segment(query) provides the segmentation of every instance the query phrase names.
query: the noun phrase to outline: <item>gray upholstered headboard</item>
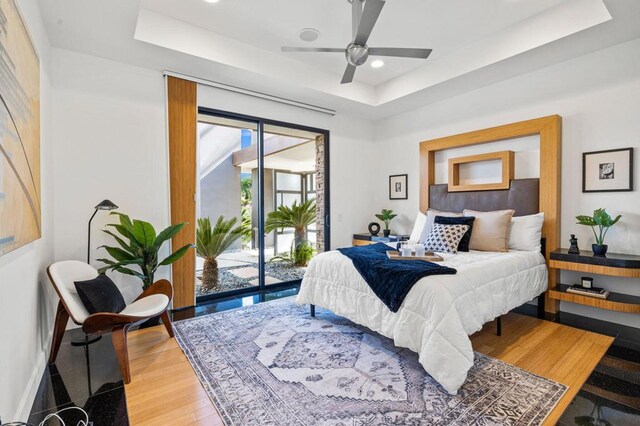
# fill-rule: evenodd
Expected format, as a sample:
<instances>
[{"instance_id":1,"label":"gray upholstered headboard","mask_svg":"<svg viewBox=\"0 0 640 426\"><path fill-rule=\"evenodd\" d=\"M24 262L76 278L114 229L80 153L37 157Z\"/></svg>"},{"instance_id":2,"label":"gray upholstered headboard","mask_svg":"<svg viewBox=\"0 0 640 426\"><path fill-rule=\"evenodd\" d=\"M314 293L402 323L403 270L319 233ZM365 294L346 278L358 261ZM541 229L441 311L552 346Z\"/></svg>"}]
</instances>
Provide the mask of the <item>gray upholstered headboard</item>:
<instances>
[{"instance_id":1,"label":"gray upholstered headboard","mask_svg":"<svg viewBox=\"0 0 640 426\"><path fill-rule=\"evenodd\" d=\"M510 189L506 190L475 191L463 192L448 192L448 184L431 185L429 192L429 207L437 210L455 212L461 212L465 209L484 211L515 209L515 217L539 213L539 178L515 179L511 181Z\"/></svg>"}]
</instances>

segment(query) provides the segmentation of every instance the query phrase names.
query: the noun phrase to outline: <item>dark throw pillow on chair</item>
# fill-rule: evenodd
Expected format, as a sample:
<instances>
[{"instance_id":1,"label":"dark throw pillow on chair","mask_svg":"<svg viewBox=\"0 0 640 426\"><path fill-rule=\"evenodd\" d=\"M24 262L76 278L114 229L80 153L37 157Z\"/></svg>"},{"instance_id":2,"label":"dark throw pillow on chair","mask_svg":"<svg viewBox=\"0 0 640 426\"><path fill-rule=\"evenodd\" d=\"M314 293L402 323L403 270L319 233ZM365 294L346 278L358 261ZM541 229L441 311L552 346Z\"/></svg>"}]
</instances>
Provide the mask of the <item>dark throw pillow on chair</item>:
<instances>
[{"instance_id":1,"label":"dark throw pillow on chair","mask_svg":"<svg viewBox=\"0 0 640 426\"><path fill-rule=\"evenodd\" d=\"M471 216L465 217L456 217L436 216L434 222L439 224L446 225L468 225L469 228L458 244L458 251L463 252L469 252L469 246L472 233L473 224L475 219L476 218Z\"/></svg>"},{"instance_id":2,"label":"dark throw pillow on chair","mask_svg":"<svg viewBox=\"0 0 640 426\"><path fill-rule=\"evenodd\" d=\"M91 280L73 282L82 302L85 307L90 314L101 312L105 312L118 313L126 307L126 304L121 293L113 281L106 274L102 274Z\"/></svg>"}]
</instances>

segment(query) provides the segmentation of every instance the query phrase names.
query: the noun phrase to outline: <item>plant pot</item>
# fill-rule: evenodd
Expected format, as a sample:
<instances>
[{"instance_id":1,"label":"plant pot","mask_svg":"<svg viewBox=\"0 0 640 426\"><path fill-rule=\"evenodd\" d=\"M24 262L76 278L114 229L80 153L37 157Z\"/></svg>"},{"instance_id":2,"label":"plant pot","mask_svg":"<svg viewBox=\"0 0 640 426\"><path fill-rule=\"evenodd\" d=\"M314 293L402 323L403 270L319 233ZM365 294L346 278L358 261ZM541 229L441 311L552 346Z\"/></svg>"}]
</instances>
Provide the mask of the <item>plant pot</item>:
<instances>
[{"instance_id":1,"label":"plant pot","mask_svg":"<svg viewBox=\"0 0 640 426\"><path fill-rule=\"evenodd\" d=\"M604 245L592 244L592 250L595 256L605 256L608 248L608 245Z\"/></svg>"},{"instance_id":2,"label":"plant pot","mask_svg":"<svg viewBox=\"0 0 640 426\"><path fill-rule=\"evenodd\" d=\"M389 237L390 233L390 230L388 229L384 229L383 232L384 237Z\"/></svg>"}]
</instances>

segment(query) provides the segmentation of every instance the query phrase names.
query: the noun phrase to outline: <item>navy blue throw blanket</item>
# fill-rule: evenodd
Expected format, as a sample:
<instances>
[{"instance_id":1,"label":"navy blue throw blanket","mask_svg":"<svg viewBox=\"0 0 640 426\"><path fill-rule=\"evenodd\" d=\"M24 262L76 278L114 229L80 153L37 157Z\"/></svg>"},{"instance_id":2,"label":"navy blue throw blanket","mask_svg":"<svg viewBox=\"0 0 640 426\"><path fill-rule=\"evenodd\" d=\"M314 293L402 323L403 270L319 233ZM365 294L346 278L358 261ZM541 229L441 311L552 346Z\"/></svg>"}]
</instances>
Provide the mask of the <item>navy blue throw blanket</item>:
<instances>
[{"instance_id":1,"label":"navy blue throw blanket","mask_svg":"<svg viewBox=\"0 0 640 426\"><path fill-rule=\"evenodd\" d=\"M384 243L338 249L341 253L351 259L355 267L373 291L391 311L397 312L409 292L416 282L424 277L432 275L457 274L457 270L426 261L404 260L392 260L387 257L386 252L394 249L385 244Z\"/></svg>"}]
</instances>

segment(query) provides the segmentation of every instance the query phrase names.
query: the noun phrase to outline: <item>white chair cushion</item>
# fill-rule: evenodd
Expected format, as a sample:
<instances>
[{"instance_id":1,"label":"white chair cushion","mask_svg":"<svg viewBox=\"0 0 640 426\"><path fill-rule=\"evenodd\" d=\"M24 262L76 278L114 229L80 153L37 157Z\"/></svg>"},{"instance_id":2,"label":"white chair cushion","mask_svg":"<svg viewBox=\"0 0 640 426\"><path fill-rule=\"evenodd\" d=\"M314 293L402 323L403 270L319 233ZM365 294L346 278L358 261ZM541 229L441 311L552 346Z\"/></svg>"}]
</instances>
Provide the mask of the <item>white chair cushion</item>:
<instances>
[{"instance_id":1,"label":"white chair cushion","mask_svg":"<svg viewBox=\"0 0 640 426\"><path fill-rule=\"evenodd\" d=\"M98 271L90 265L82 261L71 260L53 263L49 268L49 273L55 287L56 287L74 322L82 324L86 318L90 315L82 303L77 293L74 282L77 281L90 280L98 276Z\"/></svg>"},{"instance_id":2,"label":"white chair cushion","mask_svg":"<svg viewBox=\"0 0 640 426\"><path fill-rule=\"evenodd\" d=\"M155 316L162 313L169 303L169 299L166 295L160 294L155 294L143 298L130 304L131 305L126 306L124 310L119 313L123 315L141 317L148 317Z\"/></svg>"}]
</instances>

